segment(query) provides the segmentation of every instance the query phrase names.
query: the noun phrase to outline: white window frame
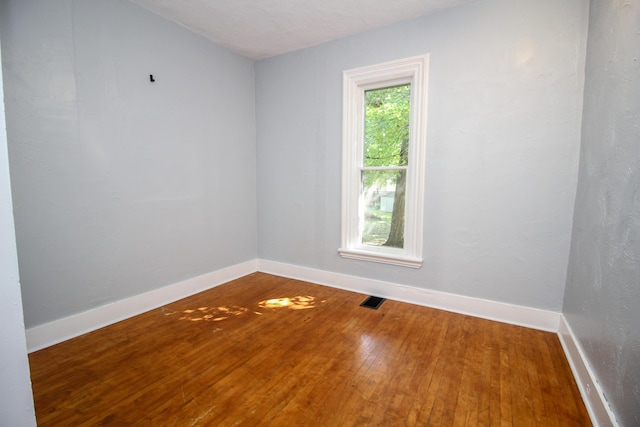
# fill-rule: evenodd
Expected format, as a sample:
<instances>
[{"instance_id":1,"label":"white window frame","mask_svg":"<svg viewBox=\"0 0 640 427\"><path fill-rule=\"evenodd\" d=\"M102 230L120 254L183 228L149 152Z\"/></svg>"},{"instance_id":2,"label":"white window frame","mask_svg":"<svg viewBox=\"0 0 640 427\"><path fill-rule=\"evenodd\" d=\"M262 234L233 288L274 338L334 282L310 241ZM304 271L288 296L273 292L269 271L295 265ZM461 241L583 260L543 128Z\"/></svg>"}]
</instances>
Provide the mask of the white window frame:
<instances>
[{"instance_id":1,"label":"white window frame","mask_svg":"<svg viewBox=\"0 0 640 427\"><path fill-rule=\"evenodd\" d=\"M424 194L426 138L428 71L429 56L426 54L409 58L343 71L343 154L342 177L342 236L341 247L337 250L342 257L408 267L417 268L422 267ZM361 200L361 170L363 166L365 99L365 91L399 85L411 83L409 147L406 183L405 210L404 248L364 245L361 242L363 218L363 204Z\"/></svg>"}]
</instances>

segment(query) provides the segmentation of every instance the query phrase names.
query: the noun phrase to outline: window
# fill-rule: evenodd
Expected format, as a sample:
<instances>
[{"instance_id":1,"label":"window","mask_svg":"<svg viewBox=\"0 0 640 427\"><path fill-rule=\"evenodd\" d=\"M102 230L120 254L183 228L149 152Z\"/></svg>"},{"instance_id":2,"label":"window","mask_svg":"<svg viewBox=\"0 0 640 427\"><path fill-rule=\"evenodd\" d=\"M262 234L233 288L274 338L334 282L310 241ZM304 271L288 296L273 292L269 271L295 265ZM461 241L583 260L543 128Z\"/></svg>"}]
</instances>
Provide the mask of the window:
<instances>
[{"instance_id":1,"label":"window","mask_svg":"<svg viewBox=\"0 0 640 427\"><path fill-rule=\"evenodd\" d=\"M423 219L428 55L424 55L346 71L343 76L343 154L342 199L342 245L338 252L343 257L417 268L422 266Z\"/></svg>"}]
</instances>

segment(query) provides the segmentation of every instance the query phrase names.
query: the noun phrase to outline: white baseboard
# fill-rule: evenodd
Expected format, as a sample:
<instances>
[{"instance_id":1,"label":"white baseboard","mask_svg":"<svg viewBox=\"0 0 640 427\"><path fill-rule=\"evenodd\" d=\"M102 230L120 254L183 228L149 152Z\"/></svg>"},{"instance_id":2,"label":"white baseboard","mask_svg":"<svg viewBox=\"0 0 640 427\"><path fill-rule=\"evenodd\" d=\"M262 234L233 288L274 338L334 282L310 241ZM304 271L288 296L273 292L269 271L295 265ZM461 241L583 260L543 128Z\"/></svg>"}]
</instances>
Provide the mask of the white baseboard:
<instances>
[{"instance_id":1,"label":"white baseboard","mask_svg":"<svg viewBox=\"0 0 640 427\"><path fill-rule=\"evenodd\" d=\"M373 295L404 302L426 306L541 330L557 332L560 317L560 313L424 289L394 283L375 280L266 260L255 259L243 263L228 267L136 296L121 300L64 318L31 328L26 330L28 351L33 352L170 303L257 271L283 276L369 295Z\"/></svg>"},{"instance_id":2,"label":"white baseboard","mask_svg":"<svg viewBox=\"0 0 640 427\"><path fill-rule=\"evenodd\" d=\"M277 262L259 259L258 264L258 271L356 292L368 295L373 295L395 300L444 310L545 331L557 332L561 313L470 297L413 287L394 283L375 280Z\"/></svg>"},{"instance_id":3,"label":"white baseboard","mask_svg":"<svg viewBox=\"0 0 640 427\"><path fill-rule=\"evenodd\" d=\"M117 322L195 294L257 271L305 281L346 290L444 310L511 324L557 333L567 357L591 419L596 427L619 427L614 416L579 344L562 314L555 312L425 289L383 281L369 279L261 259L254 259L142 294L93 309L26 330L28 351L32 352Z\"/></svg>"},{"instance_id":4,"label":"white baseboard","mask_svg":"<svg viewBox=\"0 0 640 427\"><path fill-rule=\"evenodd\" d=\"M618 425L613 412L607 402L603 392L586 358L583 350L566 320L563 315L561 318L558 333L558 335L569 363L581 394L590 416L591 420L595 427L617 427Z\"/></svg>"},{"instance_id":5,"label":"white baseboard","mask_svg":"<svg viewBox=\"0 0 640 427\"><path fill-rule=\"evenodd\" d=\"M195 294L257 271L258 261L254 259L209 273L115 302L64 318L53 321L42 325L27 329L26 334L28 351L33 352L103 327Z\"/></svg>"}]
</instances>

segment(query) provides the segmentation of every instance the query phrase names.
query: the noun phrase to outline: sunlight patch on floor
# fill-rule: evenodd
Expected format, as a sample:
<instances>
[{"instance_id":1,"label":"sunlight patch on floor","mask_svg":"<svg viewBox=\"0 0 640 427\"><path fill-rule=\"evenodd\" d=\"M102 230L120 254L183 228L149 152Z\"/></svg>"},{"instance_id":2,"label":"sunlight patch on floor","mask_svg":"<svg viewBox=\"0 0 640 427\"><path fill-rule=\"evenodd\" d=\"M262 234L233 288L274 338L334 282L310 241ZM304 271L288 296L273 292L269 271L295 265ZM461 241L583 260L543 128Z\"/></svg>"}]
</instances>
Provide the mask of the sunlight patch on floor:
<instances>
[{"instance_id":1,"label":"sunlight patch on floor","mask_svg":"<svg viewBox=\"0 0 640 427\"><path fill-rule=\"evenodd\" d=\"M280 298L265 300L258 303L261 308L287 308L295 310L309 309L314 308L315 302L315 298L312 296L297 296L289 298Z\"/></svg>"},{"instance_id":2,"label":"sunlight patch on floor","mask_svg":"<svg viewBox=\"0 0 640 427\"><path fill-rule=\"evenodd\" d=\"M196 322L203 321L221 321L233 316L239 316L248 312L248 308L237 306L228 306L230 307L221 306L219 307L200 307L196 309L189 309L167 313L165 315L170 316L177 315L179 320Z\"/></svg>"},{"instance_id":3,"label":"sunlight patch on floor","mask_svg":"<svg viewBox=\"0 0 640 427\"><path fill-rule=\"evenodd\" d=\"M257 315L262 315L265 313L258 311L252 311L246 307L236 306L223 306L211 307L205 306L192 309L186 309L181 311L165 312L164 316L177 316L178 320L195 322L208 321L218 322L235 316L239 316L251 312ZM286 308L296 310L310 309L315 307L316 302L314 296L295 296L290 298L288 297L264 300L259 302L258 306L263 309L271 309ZM324 299L321 303L327 302Z\"/></svg>"}]
</instances>

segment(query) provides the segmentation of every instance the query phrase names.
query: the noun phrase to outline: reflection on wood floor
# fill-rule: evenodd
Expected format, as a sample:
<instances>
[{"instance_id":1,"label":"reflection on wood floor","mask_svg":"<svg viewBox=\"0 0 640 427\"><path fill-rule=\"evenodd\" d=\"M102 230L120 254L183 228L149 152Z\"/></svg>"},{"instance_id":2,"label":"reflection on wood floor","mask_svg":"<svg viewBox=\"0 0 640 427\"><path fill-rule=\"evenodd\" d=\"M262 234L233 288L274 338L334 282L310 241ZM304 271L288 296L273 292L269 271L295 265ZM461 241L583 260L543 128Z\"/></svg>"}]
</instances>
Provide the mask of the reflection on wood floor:
<instances>
[{"instance_id":1,"label":"reflection on wood floor","mask_svg":"<svg viewBox=\"0 0 640 427\"><path fill-rule=\"evenodd\" d=\"M363 295L256 272L232 282L30 355L38 426L217 426L237 425L302 426L447 426L451 425L486 426L591 426L558 339L554 334L388 300L377 311L360 307Z\"/></svg>"}]
</instances>

